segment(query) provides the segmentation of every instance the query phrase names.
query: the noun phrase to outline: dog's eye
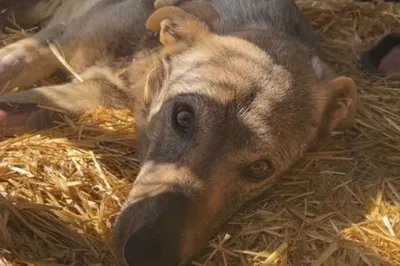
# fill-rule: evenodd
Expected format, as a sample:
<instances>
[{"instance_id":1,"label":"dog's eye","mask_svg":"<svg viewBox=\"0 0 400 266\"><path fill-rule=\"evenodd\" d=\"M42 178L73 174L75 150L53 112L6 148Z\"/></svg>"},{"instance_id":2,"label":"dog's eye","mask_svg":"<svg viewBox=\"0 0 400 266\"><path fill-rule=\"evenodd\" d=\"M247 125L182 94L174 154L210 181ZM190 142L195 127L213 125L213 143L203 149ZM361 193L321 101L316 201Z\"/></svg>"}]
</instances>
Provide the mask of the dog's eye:
<instances>
[{"instance_id":1,"label":"dog's eye","mask_svg":"<svg viewBox=\"0 0 400 266\"><path fill-rule=\"evenodd\" d=\"M273 171L273 168L271 162L267 160L260 160L250 165L246 170L246 174L253 178L259 179L263 179L268 177Z\"/></svg>"},{"instance_id":2,"label":"dog's eye","mask_svg":"<svg viewBox=\"0 0 400 266\"><path fill-rule=\"evenodd\" d=\"M192 118L192 114L189 112L185 110L184 110L177 112L177 121L179 125L183 128L188 128L190 126Z\"/></svg>"},{"instance_id":3,"label":"dog's eye","mask_svg":"<svg viewBox=\"0 0 400 266\"><path fill-rule=\"evenodd\" d=\"M191 109L185 106L180 106L175 109L174 119L175 123L174 124L181 130L185 132L192 126L193 122L193 113Z\"/></svg>"}]
</instances>

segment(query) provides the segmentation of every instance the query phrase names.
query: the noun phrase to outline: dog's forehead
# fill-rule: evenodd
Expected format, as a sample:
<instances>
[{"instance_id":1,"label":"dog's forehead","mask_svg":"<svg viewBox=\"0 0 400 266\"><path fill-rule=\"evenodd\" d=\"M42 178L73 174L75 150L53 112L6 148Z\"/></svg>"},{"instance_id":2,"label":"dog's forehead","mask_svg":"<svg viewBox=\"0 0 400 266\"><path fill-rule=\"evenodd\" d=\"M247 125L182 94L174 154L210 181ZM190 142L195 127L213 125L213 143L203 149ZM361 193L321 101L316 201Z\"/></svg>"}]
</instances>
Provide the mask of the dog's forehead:
<instances>
[{"instance_id":1,"label":"dog's forehead","mask_svg":"<svg viewBox=\"0 0 400 266\"><path fill-rule=\"evenodd\" d=\"M172 58L170 66L170 75L168 84L171 94L190 93L196 93L207 94L211 97L220 99L230 100L237 95L253 93L252 90L257 88L264 91L264 97L271 98L268 100L280 99L285 96L285 92L291 88L293 81L291 73L282 66L276 63L271 56L251 43L234 37L218 37L208 43L195 46L191 49Z\"/></svg>"}]
</instances>

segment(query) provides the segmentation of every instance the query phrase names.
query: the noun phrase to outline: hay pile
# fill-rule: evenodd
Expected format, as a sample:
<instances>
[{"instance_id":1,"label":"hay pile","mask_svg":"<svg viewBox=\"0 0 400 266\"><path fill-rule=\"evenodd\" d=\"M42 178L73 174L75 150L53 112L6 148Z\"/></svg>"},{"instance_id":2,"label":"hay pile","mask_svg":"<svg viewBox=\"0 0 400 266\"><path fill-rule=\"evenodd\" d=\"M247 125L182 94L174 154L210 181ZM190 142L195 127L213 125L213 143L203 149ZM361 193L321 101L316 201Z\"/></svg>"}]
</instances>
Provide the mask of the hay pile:
<instances>
[{"instance_id":1,"label":"hay pile","mask_svg":"<svg viewBox=\"0 0 400 266\"><path fill-rule=\"evenodd\" d=\"M355 128L330 143L319 152L310 154L261 198L246 205L220 232L194 265L290 265L294 266L307 265L400 265L400 83L364 75L359 68L359 53L369 47L383 35L400 28L400 5L361 3L334 0L322 1L303 0L298 3L321 37L326 56L339 73L354 77L359 87L361 102ZM132 120L126 112L112 112L108 110L97 110L78 121L69 121L55 129L0 142L0 259L0 265L116 265L108 245L109 230L138 170L138 164L134 156L135 136L131 126ZM19 36L12 34L0 37L9 41Z\"/></svg>"}]
</instances>

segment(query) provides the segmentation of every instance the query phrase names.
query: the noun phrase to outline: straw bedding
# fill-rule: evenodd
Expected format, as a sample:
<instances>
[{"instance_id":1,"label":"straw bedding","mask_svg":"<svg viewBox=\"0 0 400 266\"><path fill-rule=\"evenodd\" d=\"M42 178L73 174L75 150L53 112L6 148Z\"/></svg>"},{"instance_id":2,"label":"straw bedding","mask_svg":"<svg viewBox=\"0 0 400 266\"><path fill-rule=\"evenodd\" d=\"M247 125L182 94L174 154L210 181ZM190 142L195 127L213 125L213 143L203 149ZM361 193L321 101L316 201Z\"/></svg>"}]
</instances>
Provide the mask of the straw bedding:
<instances>
[{"instance_id":1,"label":"straw bedding","mask_svg":"<svg viewBox=\"0 0 400 266\"><path fill-rule=\"evenodd\" d=\"M321 38L326 57L339 73L354 77L359 87L361 102L355 127L343 135L337 136L318 152L310 153L260 198L246 205L220 231L196 261L194 265L290 265L294 266L305 265L400 265L400 82L381 79L363 74L358 63L359 54L385 34L400 28L400 6L386 3L375 4L333 0L323 1L301 0L298 4ZM116 265L109 246L109 230L138 170L138 163L135 157L135 134L129 112L98 109L76 121L68 120L57 128L0 142L0 265ZM0 37L5 44L22 37L17 31Z\"/></svg>"}]
</instances>

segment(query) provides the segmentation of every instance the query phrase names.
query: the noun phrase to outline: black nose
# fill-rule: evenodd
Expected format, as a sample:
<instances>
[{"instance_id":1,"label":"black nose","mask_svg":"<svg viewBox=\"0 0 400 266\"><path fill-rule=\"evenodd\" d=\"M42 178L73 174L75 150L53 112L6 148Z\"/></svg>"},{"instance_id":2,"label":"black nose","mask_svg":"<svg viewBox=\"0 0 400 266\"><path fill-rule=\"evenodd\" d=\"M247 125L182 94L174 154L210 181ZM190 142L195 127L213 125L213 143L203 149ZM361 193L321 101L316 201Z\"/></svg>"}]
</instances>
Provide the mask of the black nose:
<instances>
[{"instance_id":1,"label":"black nose","mask_svg":"<svg viewBox=\"0 0 400 266\"><path fill-rule=\"evenodd\" d=\"M174 266L179 264L179 252L175 236L175 238L170 239L171 236L167 236L172 232L161 233L160 228L147 226L146 227L133 234L128 240L124 248L124 256L128 265L133 266L151 265L152 266Z\"/></svg>"},{"instance_id":2,"label":"black nose","mask_svg":"<svg viewBox=\"0 0 400 266\"><path fill-rule=\"evenodd\" d=\"M185 221L185 217L187 212L188 199L182 194L175 192L166 192L150 198L146 198L127 206L118 218L114 231L114 236L117 250L120 250L125 261L130 266L175 266L179 264L182 253L181 248L183 244L181 241L181 236Z\"/></svg>"}]
</instances>

